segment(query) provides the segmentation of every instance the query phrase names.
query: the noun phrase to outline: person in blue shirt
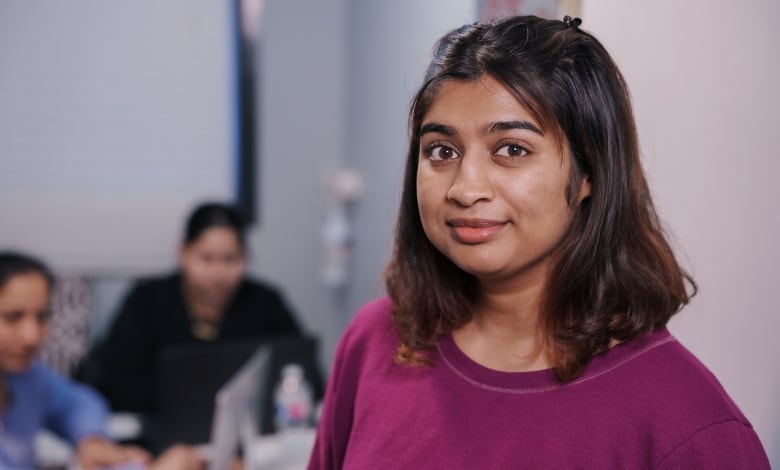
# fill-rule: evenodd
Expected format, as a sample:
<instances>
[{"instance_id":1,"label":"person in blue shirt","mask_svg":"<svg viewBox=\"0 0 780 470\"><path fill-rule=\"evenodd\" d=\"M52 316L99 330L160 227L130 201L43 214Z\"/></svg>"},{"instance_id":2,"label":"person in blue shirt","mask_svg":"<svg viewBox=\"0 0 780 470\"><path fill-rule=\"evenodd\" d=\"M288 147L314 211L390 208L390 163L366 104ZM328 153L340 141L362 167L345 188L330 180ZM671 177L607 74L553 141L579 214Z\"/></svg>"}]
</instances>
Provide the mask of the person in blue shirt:
<instances>
[{"instance_id":1,"label":"person in blue shirt","mask_svg":"<svg viewBox=\"0 0 780 470\"><path fill-rule=\"evenodd\" d=\"M79 464L85 470L100 468L119 468L182 469L200 466L199 460L192 450L182 446L174 447L153 463L146 451L139 448L114 444L105 433L105 426L110 411L103 398L90 388L58 375L36 360L37 353L45 337L51 312L49 306L53 275L43 263L29 256L10 252L0 253L0 469L31 469L36 467L36 457L33 444L36 433L45 428L64 438L74 446Z\"/></svg>"}]
</instances>

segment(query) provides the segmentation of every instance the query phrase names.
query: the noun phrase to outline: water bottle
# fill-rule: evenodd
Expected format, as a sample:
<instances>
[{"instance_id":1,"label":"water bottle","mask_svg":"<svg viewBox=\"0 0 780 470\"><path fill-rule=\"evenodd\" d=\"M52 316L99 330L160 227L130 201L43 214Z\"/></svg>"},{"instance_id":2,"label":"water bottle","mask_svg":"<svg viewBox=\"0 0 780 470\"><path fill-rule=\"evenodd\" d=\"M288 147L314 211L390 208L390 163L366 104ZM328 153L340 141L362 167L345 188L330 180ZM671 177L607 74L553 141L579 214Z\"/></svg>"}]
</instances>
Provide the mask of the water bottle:
<instances>
[{"instance_id":1,"label":"water bottle","mask_svg":"<svg viewBox=\"0 0 780 470\"><path fill-rule=\"evenodd\" d=\"M298 364L287 364L282 369L280 379L274 390L275 416L276 432L283 433L290 430L308 428L311 422L313 407L313 398L312 389L305 379L303 368Z\"/></svg>"}]
</instances>

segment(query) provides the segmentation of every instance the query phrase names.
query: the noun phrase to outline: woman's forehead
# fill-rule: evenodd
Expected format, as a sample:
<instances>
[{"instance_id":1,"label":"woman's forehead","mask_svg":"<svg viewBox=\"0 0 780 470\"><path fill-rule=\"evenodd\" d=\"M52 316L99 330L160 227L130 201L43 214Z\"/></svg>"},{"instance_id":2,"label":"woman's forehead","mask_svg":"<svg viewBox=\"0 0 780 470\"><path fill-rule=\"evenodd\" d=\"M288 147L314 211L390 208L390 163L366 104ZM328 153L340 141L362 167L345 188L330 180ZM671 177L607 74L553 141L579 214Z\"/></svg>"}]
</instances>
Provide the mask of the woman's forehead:
<instances>
[{"instance_id":1,"label":"woman's forehead","mask_svg":"<svg viewBox=\"0 0 780 470\"><path fill-rule=\"evenodd\" d=\"M448 76L443 76L439 79L431 82L426 90L425 109L420 123L424 122L433 108L443 100L451 100L454 95L462 94L470 88L472 92L478 90L477 85L501 94L507 102L519 107L529 115L529 121L533 122L543 132L550 130L554 132L560 132L560 125L556 120L550 103L543 102L543 97L537 97L526 89L517 85L508 83L495 75L485 73L476 78L466 79ZM453 92L453 87L459 90Z\"/></svg>"},{"instance_id":2,"label":"woman's forehead","mask_svg":"<svg viewBox=\"0 0 780 470\"><path fill-rule=\"evenodd\" d=\"M516 118L528 123L545 135L550 134L562 149L568 147L568 140L549 105L545 106L537 101L524 89L512 86L488 73L474 79L461 79L453 77L443 77L438 81L431 82L424 111L421 115L415 133L419 139L424 126L431 121L446 123L456 118L446 113L458 105L468 111L469 117L475 117L476 106L488 104L487 109L493 111L495 119L484 121L486 125L503 120L516 121ZM505 119L498 118L503 110ZM548 112L542 114L543 109ZM510 118L514 115L515 119Z\"/></svg>"}]
</instances>

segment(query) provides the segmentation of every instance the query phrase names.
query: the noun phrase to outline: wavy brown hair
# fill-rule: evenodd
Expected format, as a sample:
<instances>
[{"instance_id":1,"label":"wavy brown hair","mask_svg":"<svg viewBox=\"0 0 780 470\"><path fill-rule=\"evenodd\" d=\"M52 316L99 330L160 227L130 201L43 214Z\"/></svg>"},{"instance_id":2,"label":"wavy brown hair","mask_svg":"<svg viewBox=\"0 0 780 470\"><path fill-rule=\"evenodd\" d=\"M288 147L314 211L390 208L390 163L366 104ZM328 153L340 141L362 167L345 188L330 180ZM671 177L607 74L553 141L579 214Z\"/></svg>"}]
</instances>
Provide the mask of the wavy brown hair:
<instances>
[{"instance_id":1,"label":"wavy brown hair","mask_svg":"<svg viewBox=\"0 0 780 470\"><path fill-rule=\"evenodd\" d=\"M421 123L442 85L449 81L472 81L488 75L503 83L540 123L544 131L552 131L569 150L573 168L566 194L569 203L577 207L572 223L557 248L541 302L542 324L550 345L550 353L557 376L564 382L574 379L593 355L608 348L612 340L626 341L662 326L696 293L695 281L680 267L659 223L643 172L629 93L621 72L599 41L575 23L523 16L464 26L444 36L438 43L423 84L412 103L409 120L410 136L400 210L396 228L393 257L385 272L387 289L394 305L393 317L400 339L396 360L408 363L422 363L438 338L470 322L479 290L476 278L458 267L435 248L423 232L417 201L416 177L418 165ZM592 182L591 195L577 206L574 195L585 176Z\"/></svg>"}]
</instances>

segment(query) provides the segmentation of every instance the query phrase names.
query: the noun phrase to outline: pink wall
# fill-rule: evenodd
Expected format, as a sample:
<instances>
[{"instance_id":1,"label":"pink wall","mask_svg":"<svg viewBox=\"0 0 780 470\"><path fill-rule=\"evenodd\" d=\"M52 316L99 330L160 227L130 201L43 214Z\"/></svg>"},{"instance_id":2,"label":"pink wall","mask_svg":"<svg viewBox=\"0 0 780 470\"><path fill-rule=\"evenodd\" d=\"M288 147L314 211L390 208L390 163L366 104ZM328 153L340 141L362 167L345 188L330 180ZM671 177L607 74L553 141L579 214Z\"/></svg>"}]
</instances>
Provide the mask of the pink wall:
<instances>
[{"instance_id":1,"label":"pink wall","mask_svg":"<svg viewBox=\"0 0 780 470\"><path fill-rule=\"evenodd\" d=\"M780 198L780 163L777 138L780 133L780 49L780 3L772 0L730 1L661 1L583 0L582 27L593 32L616 58L632 90L645 162L659 212L675 242L681 258L700 284L700 294L672 323L671 330L712 369L755 426L774 465L780 465L780 356L778 295L780 288L780 212L776 203Z\"/></svg>"}]
</instances>

